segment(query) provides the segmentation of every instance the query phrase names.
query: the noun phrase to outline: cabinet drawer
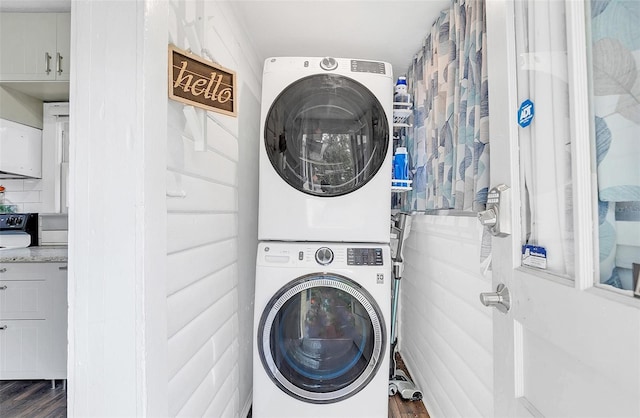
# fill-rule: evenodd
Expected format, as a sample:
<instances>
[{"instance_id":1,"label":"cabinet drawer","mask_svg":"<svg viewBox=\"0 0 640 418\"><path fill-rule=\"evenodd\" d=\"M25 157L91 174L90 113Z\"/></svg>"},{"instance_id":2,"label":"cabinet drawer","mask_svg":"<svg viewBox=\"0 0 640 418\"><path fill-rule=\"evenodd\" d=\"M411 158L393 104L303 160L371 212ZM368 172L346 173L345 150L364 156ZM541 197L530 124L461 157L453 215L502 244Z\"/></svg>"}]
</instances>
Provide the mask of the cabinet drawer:
<instances>
[{"instance_id":1,"label":"cabinet drawer","mask_svg":"<svg viewBox=\"0 0 640 418\"><path fill-rule=\"evenodd\" d=\"M18 262L16 263L3 263L0 267L0 281L13 280L18 280L22 281L27 280L44 280L55 275L62 277L66 277L66 269L67 263L24 263Z\"/></svg>"},{"instance_id":2,"label":"cabinet drawer","mask_svg":"<svg viewBox=\"0 0 640 418\"><path fill-rule=\"evenodd\" d=\"M0 281L0 320L4 320L45 319L50 312L51 304L51 293L48 288L46 280L32 280L30 281Z\"/></svg>"},{"instance_id":3,"label":"cabinet drawer","mask_svg":"<svg viewBox=\"0 0 640 418\"><path fill-rule=\"evenodd\" d=\"M43 378L42 371L46 366L46 357L44 356L48 338L47 334L46 321L4 321L0 320L0 379L38 379Z\"/></svg>"}]
</instances>

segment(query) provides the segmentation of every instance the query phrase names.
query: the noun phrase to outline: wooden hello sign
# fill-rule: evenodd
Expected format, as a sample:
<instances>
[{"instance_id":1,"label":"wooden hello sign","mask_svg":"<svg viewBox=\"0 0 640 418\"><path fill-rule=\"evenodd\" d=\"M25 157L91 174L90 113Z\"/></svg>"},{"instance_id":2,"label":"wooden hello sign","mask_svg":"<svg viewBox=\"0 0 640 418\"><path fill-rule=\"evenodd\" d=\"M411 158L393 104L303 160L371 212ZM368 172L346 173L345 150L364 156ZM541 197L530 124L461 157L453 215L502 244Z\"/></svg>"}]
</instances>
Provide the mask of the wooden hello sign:
<instances>
[{"instance_id":1,"label":"wooden hello sign","mask_svg":"<svg viewBox=\"0 0 640 418\"><path fill-rule=\"evenodd\" d=\"M174 100L205 109L235 117L237 112L236 95L236 76L235 72L205 60L195 55L169 44L169 72L170 76L169 89L169 97Z\"/></svg>"}]
</instances>

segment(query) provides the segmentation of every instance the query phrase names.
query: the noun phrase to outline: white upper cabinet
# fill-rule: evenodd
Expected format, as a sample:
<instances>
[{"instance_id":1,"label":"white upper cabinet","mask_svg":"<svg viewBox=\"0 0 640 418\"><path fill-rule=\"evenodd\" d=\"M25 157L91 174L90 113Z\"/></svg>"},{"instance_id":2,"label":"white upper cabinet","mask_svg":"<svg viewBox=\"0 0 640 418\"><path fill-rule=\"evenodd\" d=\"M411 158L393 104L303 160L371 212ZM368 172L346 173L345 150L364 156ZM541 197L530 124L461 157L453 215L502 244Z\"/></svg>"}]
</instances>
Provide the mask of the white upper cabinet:
<instances>
[{"instance_id":1,"label":"white upper cabinet","mask_svg":"<svg viewBox=\"0 0 640 418\"><path fill-rule=\"evenodd\" d=\"M0 13L0 81L69 81L70 53L70 13Z\"/></svg>"}]
</instances>

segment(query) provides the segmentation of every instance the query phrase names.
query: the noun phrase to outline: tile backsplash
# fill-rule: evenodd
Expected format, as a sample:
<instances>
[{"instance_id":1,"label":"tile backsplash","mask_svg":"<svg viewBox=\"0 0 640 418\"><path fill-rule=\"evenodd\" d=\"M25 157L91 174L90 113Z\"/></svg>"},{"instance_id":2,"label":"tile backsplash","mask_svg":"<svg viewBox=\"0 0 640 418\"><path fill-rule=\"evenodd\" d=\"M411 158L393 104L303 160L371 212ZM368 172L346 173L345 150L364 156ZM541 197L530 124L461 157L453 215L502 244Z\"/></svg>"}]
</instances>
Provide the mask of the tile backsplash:
<instances>
[{"instance_id":1,"label":"tile backsplash","mask_svg":"<svg viewBox=\"0 0 640 418\"><path fill-rule=\"evenodd\" d=\"M38 213L42 211L42 187L43 181L40 179L0 179L0 185L5 186L5 203L10 204L18 205L18 212L25 213Z\"/></svg>"}]
</instances>

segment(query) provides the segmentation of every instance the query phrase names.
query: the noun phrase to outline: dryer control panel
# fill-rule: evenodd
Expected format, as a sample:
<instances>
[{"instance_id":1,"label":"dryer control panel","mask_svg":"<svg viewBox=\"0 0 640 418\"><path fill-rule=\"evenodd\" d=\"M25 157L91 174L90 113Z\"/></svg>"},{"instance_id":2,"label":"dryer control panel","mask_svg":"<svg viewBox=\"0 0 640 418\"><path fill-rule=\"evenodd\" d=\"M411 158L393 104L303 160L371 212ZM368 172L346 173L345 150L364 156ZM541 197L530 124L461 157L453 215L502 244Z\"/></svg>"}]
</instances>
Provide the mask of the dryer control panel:
<instances>
[{"instance_id":1,"label":"dryer control panel","mask_svg":"<svg viewBox=\"0 0 640 418\"><path fill-rule=\"evenodd\" d=\"M383 253L382 248L347 248L347 265L372 265L374 266L383 265Z\"/></svg>"},{"instance_id":2,"label":"dryer control panel","mask_svg":"<svg viewBox=\"0 0 640 418\"><path fill-rule=\"evenodd\" d=\"M363 72L379 74L385 74L385 63L381 62L369 61L355 60L351 60L351 71L356 72Z\"/></svg>"}]
</instances>

